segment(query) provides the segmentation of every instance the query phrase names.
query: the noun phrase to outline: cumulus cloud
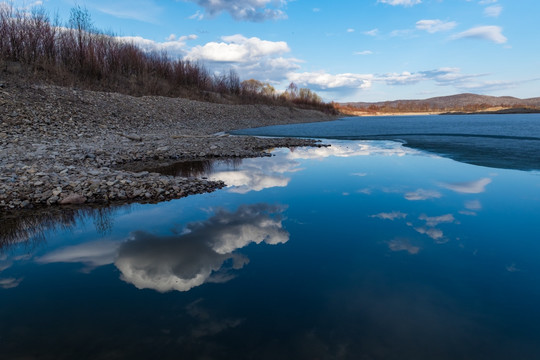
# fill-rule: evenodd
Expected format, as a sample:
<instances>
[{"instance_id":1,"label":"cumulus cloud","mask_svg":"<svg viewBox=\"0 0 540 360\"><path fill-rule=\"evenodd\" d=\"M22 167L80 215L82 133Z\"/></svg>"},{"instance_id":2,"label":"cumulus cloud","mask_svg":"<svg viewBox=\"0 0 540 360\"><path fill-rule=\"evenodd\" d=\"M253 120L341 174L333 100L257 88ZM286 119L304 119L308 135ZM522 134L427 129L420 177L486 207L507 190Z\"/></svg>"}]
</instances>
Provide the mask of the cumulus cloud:
<instances>
[{"instance_id":1,"label":"cumulus cloud","mask_svg":"<svg viewBox=\"0 0 540 360\"><path fill-rule=\"evenodd\" d=\"M465 204L465 208L469 210L477 211L482 209L482 205L480 201L478 200L470 200L472 201L467 201Z\"/></svg>"},{"instance_id":2,"label":"cumulus cloud","mask_svg":"<svg viewBox=\"0 0 540 360\"><path fill-rule=\"evenodd\" d=\"M442 197L442 194L437 191L433 190L417 189L419 190L417 190L413 192L407 192L405 195L405 199L412 201L419 201L433 199Z\"/></svg>"},{"instance_id":3,"label":"cumulus cloud","mask_svg":"<svg viewBox=\"0 0 540 360\"><path fill-rule=\"evenodd\" d=\"M354 52L355 55L372 55L373 53L373 52L369 50L366 50L362 51Z\"/></svg>"},{"instance_id":4,"label":"cumulus cloud","mask_svg":"<svg viewBox=\"0 0 540 360\"><path fill-rule=\"evenodd\" d=\"M213 69L218 70L223 69L234 68L243 78L252 77L265 81L272 80L281 80L285 78L287 73L299 69L299 65L302 61L295 58L287 58L282 56L290 51L288 44L282 40L277 42L265 40L255 37L248 38L240 34L228 36L223 36L220 42L211 42L193 47L187 54L185 58L192 61L202 61L211 64Z\"/></svg>"},{"instance_id":5,"label":"cumulus cloud","mask_svg":"<svg viewBox=\"0 0 540 360\"><path fill-rule=\"evenodd\" d=\"M54 251L36 259L37 263L81 263L86 266L85 271L89 271L97 267L113 263L120 244L121 243L113 241L102 240L100 241L90 242L64 248Z\"/></svg>"},{"instance_id":6,"label":"cumulus cloud","mask_svg":"<svg viewBox=\"0 0 540 360\"><path fill-rule=\"evenodd\" d=\"M406 215L408 214L397 211L392 211L394 212L386 213L381 213L373 215L372 215L369 217L376 218L387 220L404 219L408 216Z\"/></svg>"},{"instance_id":7,"label":"cumulus cloud","mask_svg":"<svg viewBox=\"0 0 540 360\"><path fill-rule=\"evenodd\" d=\"M365 142L357 144L353 146L334 144L330 147L324 147L312 149L297 149L287 155L287 158L292 159L322 159L334 156L335 157L369 156L371 155L394 156L404 156L407 154L415 154L419 153L417 150L406 148L399 143L389 141L384 143L378 142L376 146L370 144L370 142Z\"/></svg>"},{"instance_id":8,"label":"cumulus cloud","mask_svg":"<svg viewBox=\"0 0 540 360\"><path fill-rule=\"evenodd\" d=\"M231 272L242 268L249 262L248 258L235 251L253 243L258 244L264 243L273 245L285 243L289 240L289 233L282 227L282 213L286 210L286 206L273 206L265 204L256 204L240 206L235 213L222 209L215 212L214 216L204 221L188 223L181 235L162 236L140 231L133 232L127 241L119 242L103 240L63 248L45 255L37 259L37 263L51 263L64 262L85 264L87 270L114 263L121 273L121 279L141 289L146 288L164 292L174 290L185 291L208 282L218 283L227 281L235 277ZM22 279L0 279L0 287L8 288L17 286Z\"/></svg>"},{"instance_id":9,"label":"cumulus cloud","mask_svg":"<svg viewBox=\"0 0 540 360\"><path fill-rule=\"evenodd\" d=\"M356 74L352 73L334 74L329 74L323 71L318 72L289 73L288 77L289 80L298 84L298 85L305 86L319 90L344 89L365 89L371 87L372 83L373 75L367 74Z\"/></svg>"},{"instance_id":10,"label":"cumulus cloud","mask_svg":"<svg viewBox=\"0 0 540 360\"><path fill-rule=\"evenodd\" d=\"M407 251L410 255L418 254L421 249L417 246L412 245L409 240L405 239L396 239L392 240L387 243L390 250L395 252L402 251Z\"/></svg>"},{"instance_id":11,"label":"cumulus cloud","mask_svg":"<svg viewBox=\"0 0 540 360\"><path fill-rule=\"evenodd\" d=\"M208 178L211 180L221 180L226 183L229 192L244 194L251 191L260 191L268 188L279 187L285 187L289 184L290 178L283 175L285 174L300 171L299 162L283 157L272 157L263 162L257 161L257 159L246 159L242 161L241 169L226 167L223 169L218 169Z\"/></svg>"},{"instance_id":12,"label":"cumulus cloud","mask_svg":"<svg viewBox=\"0 0 540 360\"><path fill-rule=\"evenodd\" d=\"M507 38L502 34L502 28L498 26L479 26L467 30L452 36L452 39L468 39L466 38L474 39L478 39L491 41L498 44L503 44L507 42Z\"/></svg>"},{"instance_id":13,"label":"cumulus cloud","mask_svg":"<svg viewBox=\"0 0 540 360\"><path fill-rule=\"evenodd\" d=\"M247 38L239 34L222 37L223 42L211 42L204 45L195 47L187 54L187 59L192 60L204 60L216 62L247 62L267 56L281 54L291 51L287 43L282 41L274 42L260 39L256 37Z\"/></svg>"},{"instance_id":14,"label":"cumulus cloud","mask_svg":"<svg viewBox=\"0 0 540 360\"><path fill-rule=\"evenodd\" d=\"M442 230L434 228L418 227L413 229L421 234L424 234L428 236L439 243L444 243L444 234Z\"/></svg>"},{"instance_id":15,"label":"cumulus cloud","mask_svg":"<svg viewBox=\"0 0 540 360\"><path fill-rule=\"evenodd\" d=\"M442 223L452 223L456 220L452 214L448 214L440 216L434 217L428 217L427 215L423 214L419 217L419 220L425 221L427 226L431 227L435 227Z\"/></svg>"},{"instance_id":16,"label":"cumulus cloud","mask_svg":"<svg viewBox=\"0 0 540 360\"><path fill-rule=\"evenodd\" d=\"M379 3L383 3L388 4L394 6L398 5L405 6L412 6L418 4L419 4L423 1L419 0L378 0Z\"/></svg>"},{"instance_id":17,"label":"cumulus cloud","mask_svg":"<svg viewBox=\"0 0 540 360\"><path fill-rule=\"evenodd\" d=\"M489 178L483 178L476 181L469 182L453 183L444 183L438 184L442 187L451 190L455 192L467 194L476 194L485 192L485 187L493 181Z\"/></svg>"},{"instance_id":18,"label":"cumulus cloud","mask_svg":"<svg viewBox=\"0 0 540 360\"><path fill-rule=\"evenodd\" d=\"M434 33L444 31L448 31L454 28L458 23L451 21L447 22L437 19L434 20L421 20L416 23L416 27L417 29L426 31L430 33Z\"/></svg>"},{"instance_id":19,"label":"cumulus cloud","mask_svg":"<svg viewBox=\"0 0 540 360\"><path fill-rule=\"evenodd\" d=\"M167 39L167 41L159 42L138 36L126 36L116 37L116 39L123 42L132 43L136 45L146 52L165 52L169 55L175 57L181 57L187 54L187 41L197 39L197 35L191 34L193 35L182 36L177 38L173 33Z\"/></svg>"},{"instance_id":20,"label":"cumulus cloud","mask_svg":"<svg viewBox=\"0 0 540 360\"><path fill-rule=\"evenodd\" d=\"M141 289L148 288L161 292L174 291L187 291L206 282L222 282L231 279L230 271L241 269L250 260L234 251L253 243L281 244L289 241L289 233L283 229L281 217L284 207L257 204L241 206L236 212L232 213L225 210L220 210L208 220L188 224L184 233L178 236L161 236L139 231L132 234L131 239L123 244L119 249L115 264L122 274L121 279Z\"/></svg>"},{"instance_id":21,"label":"cumulus cloud","mask_svg":"<svg viewBox=\"0 0 540 360\"><path fill-rule=\"evenodd\" d=\"M235 20L244 21L260 22L268 20L274 20L283 19L287 17L285 13L281 10L286 4L288 0L187 0L195 3L204 8L206 14L210 16L214 16L223 12L229 13Z\"/></svg>"},{"instance_id":22,"label":"cumulus cloud","mask_svg":"<svg viewBox=\"0 0 540 360\"><path fill-rule=\"evenodd\" d=\"M229 190L230 192L244 194L251 191L260 191L264 189L276 187L286 187L291 179L289 178L280 176L270 175L260 172L256 172L248 170L241 171L226 171L214 173L210 178L210 180L216 180L218 179L224 181L230 189Z\"/></svg>"},{"instance_id":23,"label":"cumulus cloud","mask_svg":"<svg viewBox=\"0 0 540 360\"><path fill-rule=\"evenodd\" d=\"M492 5L494 6L489 6L484 9L484 15L490 17L499 17L503 9L502 6L498 5Z\"/></svg>"},{"instance_id":24,"label":"cumulus cloud","mask_svg":"<svg viewBox=\"0 0 540 360\"><path fill-rule=\"evenodd\" d=\"M23 278L4 278L0 279L0 288L7 289L15 288L16 287L22 282Z\"/></svg>"}]
</instances>

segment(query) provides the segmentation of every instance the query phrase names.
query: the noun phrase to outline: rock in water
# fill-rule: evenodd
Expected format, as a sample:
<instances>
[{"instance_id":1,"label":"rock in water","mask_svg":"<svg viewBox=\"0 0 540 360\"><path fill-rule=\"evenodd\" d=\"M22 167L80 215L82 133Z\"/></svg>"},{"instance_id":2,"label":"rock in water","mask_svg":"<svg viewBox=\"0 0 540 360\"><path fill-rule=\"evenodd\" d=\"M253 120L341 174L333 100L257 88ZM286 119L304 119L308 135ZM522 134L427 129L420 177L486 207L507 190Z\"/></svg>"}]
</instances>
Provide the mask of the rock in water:
<instances>
[{"instance_id":1,"label":"rock in water","mask_svg":"<svg viewBox=\"0 0 540 360\"><path fill-rule=\"evenodd\" d=\"M86 198L84 196L77 194L70 194L59 202L62 205L78 204L82 204L86 202Z\"/></svg>"}]
</instances>

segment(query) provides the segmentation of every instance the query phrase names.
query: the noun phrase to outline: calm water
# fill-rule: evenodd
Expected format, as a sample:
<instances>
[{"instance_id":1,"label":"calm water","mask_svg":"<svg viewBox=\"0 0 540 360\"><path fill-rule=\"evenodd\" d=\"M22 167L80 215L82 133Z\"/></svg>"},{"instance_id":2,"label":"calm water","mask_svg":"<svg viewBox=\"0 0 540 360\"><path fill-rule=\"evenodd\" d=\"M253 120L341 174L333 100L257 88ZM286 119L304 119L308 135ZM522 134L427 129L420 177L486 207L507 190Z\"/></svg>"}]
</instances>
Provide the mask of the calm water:
<instances>
[{"instance_id":1,"label":"calm water","mask_svg":"<svg viewBox=\"0 0 540 360\"><path fill-rule=\"evenodd\" d=\"M355 117L341 119L337 121L308 124L274 126L257 129L250 129L233 132L239 134L274 136L290 136L335 139L364 140L394 140L405 143L412 148L425 150L444 155L463 162L483 166L524 170L540 170L540 114L514 114L510 115L458 115Z\"/></svg>"},{"instance_id":2,"label":"calm water","mask_svg":"<svg viewBox=\"0 0 540 360\"><path fill-rule=\"evenodd\" d=\"M331 148L276 150L271 158L170 167L165 171L186 175L190 172L224 180L231 186L217 192L158 204L40 214L3 221L4 245L0 254L0 358L189 359L540 359L540 220L540 173L475 166L404 147L398 142L380 141L332 141Z\"/></svg>"}]
</instances>

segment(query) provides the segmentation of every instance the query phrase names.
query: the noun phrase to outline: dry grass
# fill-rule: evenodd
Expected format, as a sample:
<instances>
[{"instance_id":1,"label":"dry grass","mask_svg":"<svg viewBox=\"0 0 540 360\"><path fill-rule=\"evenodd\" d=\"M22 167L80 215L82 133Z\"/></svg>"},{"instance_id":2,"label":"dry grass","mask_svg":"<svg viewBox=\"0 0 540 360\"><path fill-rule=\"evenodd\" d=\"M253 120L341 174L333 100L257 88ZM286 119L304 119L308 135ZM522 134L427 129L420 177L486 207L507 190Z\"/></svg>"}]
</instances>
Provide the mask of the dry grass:
<instances>
[{"instance_id":1,"label":"dry grass","mask_svg":"<svg viewBox=\"0 0 540 360\"><path fill-rule=\"evenodd\" d=\"M274 92L264 92L255 91L245 82L241 82L237 74L233 71L223 75L213 75L201 64L179 59L173 59L165 53L145 52L135 44L122 41L110 34L103 33L93 28L88 11L80 7L73 8L68 23L63 26L57 18L53 22L43 9L35 9L29 13L2 2L0 6L0 64L5 71L14 64L18 64L22 76L34 79L47 81L58 85L75 86L94 90L111 91L137 96L150 95L181 97L218 102L241 103L259 103L302 107L334 112L333 105L325 103L307 89L300 89L305 93L309 92L309 97L288 93L278 95Z\"/></svg>"}]
</instances>

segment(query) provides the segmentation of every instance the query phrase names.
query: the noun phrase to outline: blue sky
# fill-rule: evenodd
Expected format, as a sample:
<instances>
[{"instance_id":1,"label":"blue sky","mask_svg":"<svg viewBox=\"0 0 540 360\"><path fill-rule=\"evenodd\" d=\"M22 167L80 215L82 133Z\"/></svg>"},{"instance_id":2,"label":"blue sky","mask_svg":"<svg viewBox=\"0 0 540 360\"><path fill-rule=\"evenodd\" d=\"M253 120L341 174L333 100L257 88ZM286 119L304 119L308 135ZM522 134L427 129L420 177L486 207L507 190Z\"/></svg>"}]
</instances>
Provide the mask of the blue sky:
<instances>
[{"instance_id":1,"label":"blue sky","mask_svg":"<svg viewBox=\"0 0 540 360\"><path fill-rule=\"evenodd\" d=\"M254 78L272 83L277 89L284 89L291 81L316 91L326 100L345 101L375 101L422 98L468 92L491 95L508 95L525 98L540 96L540 20L540 0L530 0L268 0L45 0L33 2L14 1L17 6L41 5L52 15L57 13L63 21L68 19L70 7L79 5L88 9L97 28L110 31L149 50L166 50L172 56L203 62L212 71L221 72L234 67L242 79Z\"/></svg>"}]
</instances>

